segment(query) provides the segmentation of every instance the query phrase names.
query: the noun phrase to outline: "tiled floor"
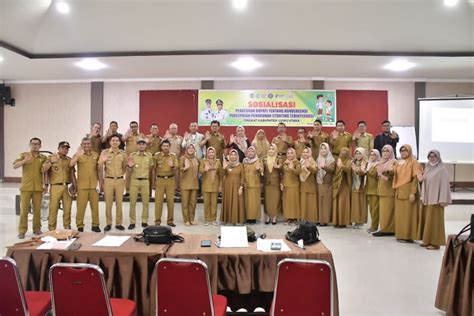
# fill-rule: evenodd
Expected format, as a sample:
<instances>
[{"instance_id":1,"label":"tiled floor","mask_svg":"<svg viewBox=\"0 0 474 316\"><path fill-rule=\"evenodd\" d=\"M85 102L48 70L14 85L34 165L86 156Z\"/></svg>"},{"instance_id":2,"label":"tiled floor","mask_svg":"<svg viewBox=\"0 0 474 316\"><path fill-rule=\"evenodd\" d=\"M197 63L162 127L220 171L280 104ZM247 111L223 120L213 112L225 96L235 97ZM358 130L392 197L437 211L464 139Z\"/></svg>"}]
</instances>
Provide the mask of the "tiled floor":
<instances>
[{"instance_id":1,"label":"tiled floor","mask_svg":"<svg viewBox=\"0 0 474 316\"><path fill-rule=\"evenodd\" d=\"M335 229L331 227L324 227L319 229L322 240L333 253L336 267L341 315L417 315L442 315L434 306L439 271L444 248L439 251L428 251L415 244L400 244L392 238L374 238L365 232L365 228L361 230L347 229ZM14 212L15 196L18 192L18 184L0 184L0 249L5 253L5 247L16 242L18 219ZM457 233L469 220L469 214L474 212L474 205L448 206L446 218L453 218L446 222L446 234ZM204 226L202 204L198 204L197 218L200 225L192 227L183 226L180 205L178 204L175 209L176 232L203 233L219 233L219 227ZM274 226L260 223L252 227L257 233L278 234L283 235L290 228L281 224ZM124 204L124 225L128 227L128 203ZM105 222L104 204L100 203L101 224ZM90 214L88 210L86 221L86 229L90 229ZM137 228L132 232L139 232L142 228ZM58 219L58 224L62 225L62 220ZM456 212L456 216L447 215ZM43 221L43 230L47 223ZM73 216L76 211L73 205ZM151 203L151 211L155 207Z\"/></svg>"}]
</instances>

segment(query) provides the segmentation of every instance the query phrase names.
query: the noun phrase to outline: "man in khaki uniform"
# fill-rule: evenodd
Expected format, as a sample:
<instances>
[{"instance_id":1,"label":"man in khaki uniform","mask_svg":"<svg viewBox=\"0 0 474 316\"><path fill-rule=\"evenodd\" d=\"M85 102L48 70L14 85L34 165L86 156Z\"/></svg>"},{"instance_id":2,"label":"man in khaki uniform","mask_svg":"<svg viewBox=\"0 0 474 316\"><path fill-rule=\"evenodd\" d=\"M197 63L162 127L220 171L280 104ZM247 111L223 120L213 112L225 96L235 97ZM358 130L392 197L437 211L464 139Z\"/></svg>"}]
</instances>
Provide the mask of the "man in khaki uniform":
<instances>
[{"instance_id":1,"label":"man in khaki uniform","mask_svg":"<svg viewBox=\"0 0 474 316\"><path fill-rule=\"evenodd\" d=\"M97 122L95 123L94 123L91 129L91 132L89 136L91 143L92 148L93 152L94 150L99 156L102 150L102 137L100 134L101 128L101 124Z\"/></svg>"},{"instance_id":2,"label":"man in khaki uniform","mask_svg":"<svg viewBox=\"0 0 474 316\"><path fill-rule=\"evenodd\" d=\"M84 230L84 217L87 204L88 202L90 204L92 219L92 226L91 230L95 232L101 232L99 225L99 194L97 190L98 178L98 167L99 154L92 150L90 138L86 137L81 140L81 146L73 156L70 162L70 166L73 167L77 164L77 179L76 183L77 191L77 205L76 224L78 231L83 232Z\"/></svg>"},{"instance_id":3,"label":"man in khaki uniform","mask_svg":"<svg viewBox=\"0 0 474 316\"><path fill-rule=\"evenodd\" d=\"M322 142L323 143L328 143L329 135L326 133L322 131L322 122L319 118L314 121L314 126L313 130L309 132L307 136L310 142L310 144L312 151L313 157L316 161L319 155L319 148Z\"/></svg>"},{"instance_id":4,"label":"man in khaki uniform","mask_svg":"<svg viewBox=\"0 0 474 316\"><path fill-rule=\"evenodd\" d=\"M39 153L41 146L41 140L38 138L32 138L30 141L30 151L21 153L13 163L13 168L16 169L22 167L22 174L20 190L20 205L21 209L20 214L19 230L18 239L24 239L28 228L28 215L31 201L33 205L33 233L36 235L41 235L41 213L42 193L46 191L48 185L44 185L41 169L43 164L46 160L46 156Z\"/></svg>"},{"instance_id":5,"label":"man in khaki uniform","mask_svg":"<svg viewBox=\"0 0 474 316\"><path fill-rule=\"evenodd\" d=\"M174 176L176 168L178 170L178 161L175 154L170 151L170 142L167 140L163 140L161 146L161 152L156 153L154 157L155 165L154 169L153 186L155 190L155 224L160 226L163 206L164 195L166 194L167 206L168 213L167 216L167 222L168 226L175 227L174 221L174 194L176 185Z\"/></svg>"},{"instance_id":6,"label":"man in khaki uniform","mask_svg":"<svg viewBox=\"0 0 474 316\"><path fill-rule=\"evenodd\" d=\"M63 211L63 225L64 229L71 229L71 214L72 198L69 192L69 185L72 184L71 189L73 193L76 185L74 170L70 165L71 158L67 156L70 146L67 141L61 141L58 146L58 152L48 157L42 167L42 172L46 174L50 185L50 200L49 209L48 228L50 231L56 229L57 223L57 215L60 203L62 201Z\"/></svg>"},{"instance_id":7,"label":"man in khaki uniform","mask_svg":"<svg viewBox=\"0 0 474 316\"><path fill-rule=\"evenodd\" d=\"M278 125L277 132L278 130L278 134L277 136L273 138L272 143L274 143L277 147L278 152L278 156L283 158L281 159L285 160L286 158L286 153L288 149L289 148L293 147L293 141L292 137L287 135L286 132L286 126L284 123L280 122Z\"/></svg>"},{"instance_id":8,"label":"man in khaki uniform","mask_svg":"<svg viewBox=\"0 0 474 316\"><path fill-rule=\"evenodd\" d=\"M125 151L128 159L131 153L135 152L138 150L137 143L138 139L146 137L143 135L145 134L139 133L138 129L139 129L138 123L135 121L131 121L129 125L129 129L122 137L122 141L125 142ZM130 174L128 169L125 178L126 192L125 196L129 195L130 183Z\"/></svg>"},{"instance_id":9,"label":"man in khaki uniform","mask_svg":"<svg viewBox=\"0 0 474 316\"><path fill-rule=\"evenodd\" d=\"M353 138L354 144L355 142L356 147L361 147L365 149L367 156L370 152L374 147L374 138L372 134L368 133L367 132L366 122L364 121L359 121L357 125L358 129L354 132Z\"/></svg>"},{"instance_id":10,"label":"man in khaki uniform","mask_svg":"<svg viewBox=\"0 0 474 316\"><path fill-rule=\"evenodd\" d=\"M125 229L122 223L122 210L123 194L125 187L124 173L126 172L127 158L125 151L119 149L120 143L120 139L117 135L113 135L110 139L110 148L102 151L98 164L99 178L101 189L104 193L106 208L106 225L104 228L105 233L111 229L112 221L112 208L114 197L115 195L116 211L116 223L115 228L119 230L123 230Z\"/></svg>"},{"instance_id":11,"label":"man in khaki uniform","mask_svg":"<svg viewBox=\"0 0 474 316\"><path fill-rule=\"evenodd\" d=\"M206 146L207 148L212 147L215 149L216 158L220 160L222 165L224 150L226 149L227 145L225 138L223 134L219 133L220 125L220 121L215 120L210 123L211 132L207 131L203 140L199 144L200 147Z\"/></svg>"},{"instance_id":12,"label":"man in khaki uniform","mask_svg":"<svg viewBox=\"0 0 474 316\"><path fill-rule=\"evenodd\" d=\"M174 123L169 125L169 129L166 132L163 138L170 142L170 152L175 154L175 155L179 162L181 155L182 149L183 137L177 134L178 132L178 125ZM179 169L175 167L174 172L175 181L176 185L175 190L175 195L179 196L180 186L180 176Z\"/></svg>"},{"instance_id":13,"label":"man in khaki uniform","mask_svg":"<svg viewBox=\"0 0 474 316\"><path fill-rule=\"evenodd\" d=\"M130 224L127 228L130 230L135 228L136 216L136 204L139 191L140 192L143 204L142 217L141 221L142 223L142 227L148 227L148 217L150 193L149 176L151 170L154 165L153 157L150 153L145 151L146 147L146 140L143 138L137 140L138 151L130 154L128 159L127 166L130 171L131 184L130 185Z\"/></svg>"},{"instance_id":14,"label":"man in khaki uniform","mask_svg":"<svg viewBox=\"0 0 474 316\"><path fill-rule=\"evenodd\" d=\"M352 135L349 133L345 131L345 122L341 120L336 121L336 129L332 131L330 137L329 141L332 148L332 153L334 157L335 160L337 161L340 151L342 148L346 147L350 149L351 147L352 139Z\"/></svg>"},{"instance_id":15,"label":"man in khaki uniform","mask_svg":"<svg viewBox=\"0 0 474 316\"><path fill-rule=\"evenodd\" d=\"M156 153L160 151L160 147L162 139L159 135L159 128L158 124L153 123L150 127L150 134L146 136L147 141L147 145L146 150L154 156Z\"/></svg>"}]
</instances>

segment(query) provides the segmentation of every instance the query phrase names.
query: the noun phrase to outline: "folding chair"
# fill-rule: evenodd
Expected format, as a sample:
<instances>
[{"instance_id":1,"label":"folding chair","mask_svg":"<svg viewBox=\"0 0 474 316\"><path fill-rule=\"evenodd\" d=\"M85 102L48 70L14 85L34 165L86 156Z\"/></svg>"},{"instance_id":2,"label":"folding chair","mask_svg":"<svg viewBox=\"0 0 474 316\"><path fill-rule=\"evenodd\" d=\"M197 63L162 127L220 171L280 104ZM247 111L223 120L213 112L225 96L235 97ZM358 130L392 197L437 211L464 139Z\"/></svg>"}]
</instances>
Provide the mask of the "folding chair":
<instances>
[{"instance_id":1,"label":"folding chair","mask_svg":"<svg viewBox=\"0 0 474 316\"><path fill-rule=\"evenodd\" d=\"M201 315L222 316L226 314L227 299L223 295L211 294L209 277L206 263L200 260L164 258L159 260L155 267L157 279L157 292L156 290L157 307L156 314L160 316L164 315L168 316Z\"/></svg>"},{"instance_id":2,"label":"folding chair","mask_svg":"<svg viewBox=\"0 0 474 316\"><path fill-rule=\"evenodd\" d=\"M333 315L333 278L332 267L328 262L319 260L289 259L284 259L278 263L276 282L270 315L272 316L287 315L309 316L318 315Z\"/></svg>"},{"instance_id":3,"label":"folding chair","mask_svg":"<svg viewBox=\"0 0 474 316\"><path fill-rule=\"evenodd\" d=\"M0 260L0 315L18 315L41 316L46 314L51 308L51 300L49 292L31 291L24 291L21 282L15 260L8 257L1 257Z\"/></svg>"},{"instance_id":4,"label":"folding chair","mask_svg":"<svg viewBox=\"0 0 474 316\"><path fill-rule=\"evenodd\" d=\"M55 316L120 316L132 316L136 314L136 304L133 300L110 298L105 284L104 275L100 267L92 264L70 263L58 263L51 266L49 275L53 312Z\"/></svg>"}]
</instances>

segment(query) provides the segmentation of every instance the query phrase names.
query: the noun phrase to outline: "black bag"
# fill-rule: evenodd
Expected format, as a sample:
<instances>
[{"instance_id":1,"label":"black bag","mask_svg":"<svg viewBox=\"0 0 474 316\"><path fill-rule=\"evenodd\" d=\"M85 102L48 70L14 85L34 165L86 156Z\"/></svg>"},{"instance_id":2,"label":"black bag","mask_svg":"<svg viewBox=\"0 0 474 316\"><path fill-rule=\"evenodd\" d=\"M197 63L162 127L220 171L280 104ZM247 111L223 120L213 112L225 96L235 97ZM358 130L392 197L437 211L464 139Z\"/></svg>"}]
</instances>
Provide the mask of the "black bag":
<instances>
[{"instance_id":1,"label":"black bag","mask_svg":"<svg viewBox=\"0 0 474 316\"><path fill-rule=\"evenodd\" d=\"M287 232L286 239L292 242L297 243L302 238L304 245L308 245L316 243L320 241L319 236L319 232L317 226L313 223L306 221L301 221L298 225L296 229L291 232Z\"/></svg>"},{"instance_id":2,"label":"black bag","mask_svg":"<svg viewBox=\"0 0 474 316\"><path fill-rule=\"evenodd\" d=\"M171 228L167 226L152 225L144 228L143 233L136 236L134 240L140 241L144 241L147 245L152 244L170 244L176 242L184 242L184 238L181 236L173 234Z\"/></svg>"}]
</instances>

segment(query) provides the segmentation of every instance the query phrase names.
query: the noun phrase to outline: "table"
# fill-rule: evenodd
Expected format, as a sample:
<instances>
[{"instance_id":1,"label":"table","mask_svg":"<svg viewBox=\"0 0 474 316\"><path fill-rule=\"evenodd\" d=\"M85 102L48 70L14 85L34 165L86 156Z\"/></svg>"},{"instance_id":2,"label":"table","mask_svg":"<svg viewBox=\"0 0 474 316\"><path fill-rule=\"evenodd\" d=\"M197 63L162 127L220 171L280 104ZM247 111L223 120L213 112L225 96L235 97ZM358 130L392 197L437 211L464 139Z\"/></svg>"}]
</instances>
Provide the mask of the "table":
<instances>
[{"instance_id":1,"label":"table","mask_svg":"<svg viewBox=\"0 0 474 316\"><path fill-rule=\"evenodd\" d=\"M467 241L461 245L460 241L469 239L467 235L463 235L456 241L456 235L449 235L442 262L435 304L436 307L444 311L449 315L469 316L473 315L474 301L474 243Z\"/></svg>"},{"instance_id":2,"label":"table","mask_svg":"<svg viewBox=\"0 0 474 316\"><path fill-rule=\"evenodd\" d=\"M213 292L228 295L233 292L242 295L250 294L249 298L259 295L267 297L267 301L260 306L268 310L274 288L278 262L285 258L319 259L329 262L333 268L334 278L333 291L334 305L334 315L338 316L338 295L336 274L332 254L322 242L309 246L304 250L287 241L292 252L261 252L256 249L256 243L249 243L249 248L217 248L214 243L218 237L214 235L207 235L185 234L185 243L175 244L166 252L165 257L200 259L206 263L209 271L211 287ZM213 245L209 248L200 247L200 241L206 239L211 240ZM245 306L232 306L232 300L228 300L232 310ZM236 301L234 303L239 305L244 303ZM282 238L270 236L267 238Z\"/></svg>"},{"instance_id":3,"label":"table","mask_svg":"<svg viewBox=\"0 0 474 316\"><path fill-rule=\"evenodd\" d=\"M25 290L49 290L48 273L51 266L57 262L78 263L91 263L100 266L104 273L106 284L111 297L133 299L137 304L138 315L148 315L154 310L155 302L154 298L156 289L156 281L153 273L155 264L164 254L170 245L153 245L147 246L142 242L137 242L130 238L120 247L95 247L91 245L106 235L99 233L80 233L77 242L82 244L80 249L75 251L61 250L36 250L37 246L16 246L8 247L7 255L15 260L19 269L20 276Z\"/></svg>"}]
</instances>

